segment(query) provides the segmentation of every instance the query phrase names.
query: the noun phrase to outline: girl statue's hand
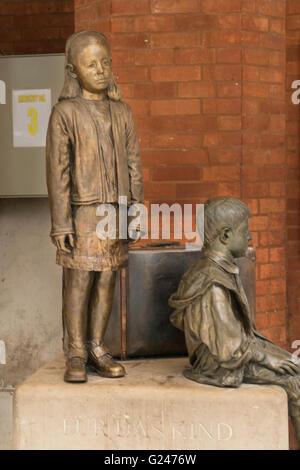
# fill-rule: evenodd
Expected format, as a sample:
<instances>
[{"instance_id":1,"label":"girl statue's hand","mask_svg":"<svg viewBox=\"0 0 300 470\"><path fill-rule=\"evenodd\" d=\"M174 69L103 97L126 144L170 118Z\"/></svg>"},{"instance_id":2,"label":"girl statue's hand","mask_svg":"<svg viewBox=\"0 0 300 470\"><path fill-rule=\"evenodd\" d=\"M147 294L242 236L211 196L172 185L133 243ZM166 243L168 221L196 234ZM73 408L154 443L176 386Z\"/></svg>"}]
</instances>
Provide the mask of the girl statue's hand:
<instances>
[{"instance_id":1,"label":"girl statue's hand","mask_svg":"<svg viewBox=\"0 0 300 470\"><path fill-rule=\"evenodd\" d=\"M129 231L129 241L128 243L132 245L138 243L141 238L141 234L140 230L136 229L137 230L133 232Z\"/></svg>"},{"instance_id":2,"label":"girl statue's hand","mask_svg":"<svg viewBox=\"0 0 300 470\"><path fill-rule=\"evenodd\" d=\"M59 251L63 251L69 253L71 253L73 248L74 248L74 235L72 234L64 234L62 235L57 235L53 237L54 239L54 243Z\"/></svg>"}]
</instances>

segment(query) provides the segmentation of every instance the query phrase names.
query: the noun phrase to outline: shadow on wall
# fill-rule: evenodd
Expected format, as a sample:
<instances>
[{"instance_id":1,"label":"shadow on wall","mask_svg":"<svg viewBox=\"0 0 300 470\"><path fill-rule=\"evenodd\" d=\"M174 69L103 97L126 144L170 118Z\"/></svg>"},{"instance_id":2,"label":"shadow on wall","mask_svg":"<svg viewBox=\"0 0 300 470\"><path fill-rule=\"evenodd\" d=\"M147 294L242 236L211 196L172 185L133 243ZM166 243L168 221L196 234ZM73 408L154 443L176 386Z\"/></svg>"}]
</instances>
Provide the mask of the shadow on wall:
<instances>
[{"instance_id":1,"label":"shadow on wall","mask_svg":"<svg viewBox=\"0 0 300 470\"><path fill-rule=\"evenodd\" d=\"M0 313L1 317L0 336L2 342L2 354L0 360L0 388L5 388L16 385L47 362L57 356L61 351L61 270L55 263L55 249L49 238L50 220L47 198L28 198L24 199L0 199Z\"/></svg>"}]
</instances>

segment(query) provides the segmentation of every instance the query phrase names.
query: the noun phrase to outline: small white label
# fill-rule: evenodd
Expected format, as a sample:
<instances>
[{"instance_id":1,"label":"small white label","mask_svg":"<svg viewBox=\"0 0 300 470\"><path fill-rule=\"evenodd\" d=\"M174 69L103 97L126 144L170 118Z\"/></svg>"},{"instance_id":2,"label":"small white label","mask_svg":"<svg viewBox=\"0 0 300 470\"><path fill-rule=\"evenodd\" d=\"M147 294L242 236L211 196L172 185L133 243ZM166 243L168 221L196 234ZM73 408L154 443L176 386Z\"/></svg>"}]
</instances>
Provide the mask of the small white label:
<instances>
[{"instance_id":1,"label":"small white label","mask_svg":"<svg viewBox=\"0 0 300 470\"><path fill-rule=\"evenodd\" d=\"M6 86L4 81L0 80L0 104L6 104Z\"/></svg>"},{"instance_id":2,"label":"small white label","mask_svg":"<svg viewBox=\"0 0 300 470\"><path fill-rule=\"evenodd\" d=\"M2 340L0 340L0 364L1 364L5 365L6 363L6 351L5 342Z\"/></svg>"}]
</instances>

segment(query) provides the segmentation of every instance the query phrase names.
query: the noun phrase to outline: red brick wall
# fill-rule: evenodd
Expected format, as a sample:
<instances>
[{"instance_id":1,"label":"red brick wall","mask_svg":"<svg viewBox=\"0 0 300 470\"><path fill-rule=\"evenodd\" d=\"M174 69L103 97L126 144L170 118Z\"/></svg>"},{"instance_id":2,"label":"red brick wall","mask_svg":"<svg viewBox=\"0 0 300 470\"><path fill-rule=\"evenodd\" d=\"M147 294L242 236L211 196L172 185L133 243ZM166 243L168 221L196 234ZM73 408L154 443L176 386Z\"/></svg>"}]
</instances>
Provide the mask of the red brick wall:
<instances>
[{"instance_id":1,"label":"red brick wall","mask_svg":"<svg viewBox=\"0 0 300 470\"><path fill-rule=\"evenodd\" d=\"M288 252L288 301L289 323L289 333L291 345L294 340L300 340L300 184L300 161L299 157L300 145L299 141L300 127L300 105L295 105L291 103L292 94L295 90L291 90L291 84L296 80L300 80L300 2L297 0L287 0L287 103L288 107L287 120L287 155L288 175L287 198L287 218L288 238L287 242Z\"/></svg>"},{"instance_id":2,"label":"red brick wall","mask_svg":"<svg viewBox=\"0 0 300 470\"><path fill-rule=\"evenodd\" d=\"M0 5L0 54L22 54L55 53L64 52L65 42L67 38L74 31L74 0L1 0Z\"/></svg>"},{"instance_id":3,"label":"red brick wall","mask_svg":"<svg viewBox=\"0 0 300 470\"><path fill-rule=\"evenodd\" d=\"M110 32L111 0L74 0L74 22L76 26L76 31L83 30L83 29L96 30L106 33Z\"/></svg>"}]
</instances>

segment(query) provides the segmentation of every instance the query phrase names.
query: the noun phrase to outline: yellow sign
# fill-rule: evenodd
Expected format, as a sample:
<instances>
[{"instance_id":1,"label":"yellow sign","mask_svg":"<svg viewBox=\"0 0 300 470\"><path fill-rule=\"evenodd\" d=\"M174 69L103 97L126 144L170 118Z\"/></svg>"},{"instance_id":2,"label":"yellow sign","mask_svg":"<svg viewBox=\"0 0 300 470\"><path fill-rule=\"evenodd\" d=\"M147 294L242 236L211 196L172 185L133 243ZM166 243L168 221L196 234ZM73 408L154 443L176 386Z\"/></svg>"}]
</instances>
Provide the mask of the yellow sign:
<instances>
[{"instance_id":1,"label":"yellow sign","mask_svg":"<svg viewBox=\"0 0 300 470\"><path fill-rule=\"evenodd\" d=\"M13 90L13 127L14 147L44 147L46 142L46 135L49 117L51 110L51 89L45 89L43 90Z\"/></svg>"}]
</instances>

